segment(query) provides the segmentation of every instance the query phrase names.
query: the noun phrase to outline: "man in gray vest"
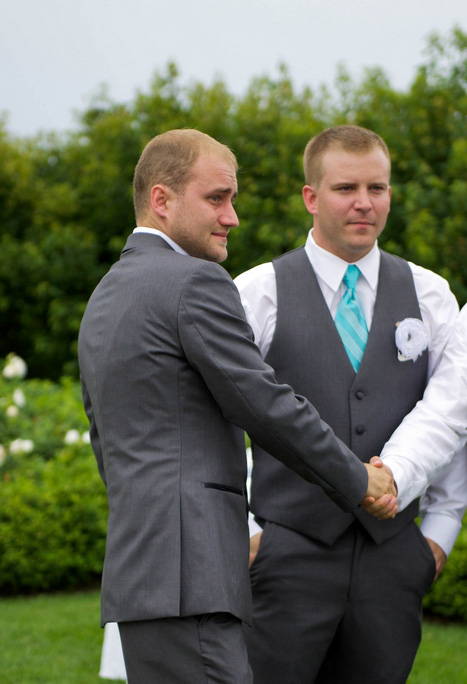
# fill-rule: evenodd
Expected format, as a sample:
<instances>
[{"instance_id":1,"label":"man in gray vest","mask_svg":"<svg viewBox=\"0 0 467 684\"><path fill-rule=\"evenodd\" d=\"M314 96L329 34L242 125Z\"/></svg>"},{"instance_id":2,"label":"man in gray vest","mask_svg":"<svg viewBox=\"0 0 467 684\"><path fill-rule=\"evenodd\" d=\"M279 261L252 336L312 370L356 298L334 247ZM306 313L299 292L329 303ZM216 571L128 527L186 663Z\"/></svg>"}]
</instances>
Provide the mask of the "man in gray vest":
<instances>
[{"instance_id":1,"label":"man in gray vest","mask_svg":"<svg viewBox=\"0 0 467 684\"><path fill-rule=\"evenodd\" d=\"M400 422L422 396L427 380L445 344L458 307L446 281L435 274L378 249L377 240L385 225L390 207L390 158L385 142L373 132L356 126L340 126L325 131L308 142L304 157L305 181L303 200L315 222L304 246L240 275L236 280L247 316L266 362L274 368L278 381L289 383L312 402L339 437L365 462L379 452ZM253 628L246 630L248 650L256 684L310 684L314 682L348 684L401 684L407 679L421 636L421 599L435 577L435 558L430 546L413 521L419 508L416 500L394 519L378 521L361 509L348 513L339 509L323 491L287 470L259 445L254 445L251 509L262 531L252 538L252 558L261 543L250 570L253 593Z\"/></svg>"},{"instance_id":2,"label":"man in gray vest","mask_svg":"<svg viewBox=\"0 0 467 684\"><path fill-rule=\"evenodd\" d=\"M248 531L245 487L247 470L243 430L303 477L322 486L344 510L354 510L367 493L379 498L394 485L386 470L362 464L320 419L314 408L287 385L279 385L253 342L235 285L219 263L227 257L228 232L239 223L232 203L237 195L236 160L230 149L197 130L181 130L162 133L147 144L135 169L134 195L137 224L117 262L97 286L90 299L81 324L78 347L85 408L89 418L92 446L108 493L109 519L102 588L102 622L119 622L129 684L219 683L252 684L240 621L251 621L251 597L248 573Z\"/></svg>"}]
</instances>

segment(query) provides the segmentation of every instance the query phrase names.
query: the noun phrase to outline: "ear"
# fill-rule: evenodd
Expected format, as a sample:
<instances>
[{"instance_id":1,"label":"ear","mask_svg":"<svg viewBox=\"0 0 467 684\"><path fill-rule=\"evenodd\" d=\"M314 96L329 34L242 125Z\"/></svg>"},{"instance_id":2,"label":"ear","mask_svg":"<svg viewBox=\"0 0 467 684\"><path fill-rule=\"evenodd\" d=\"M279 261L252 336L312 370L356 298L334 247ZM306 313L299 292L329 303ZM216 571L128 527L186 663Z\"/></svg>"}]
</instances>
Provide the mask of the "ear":
<instances>
[{"instance_id":1,"label":"ear","mask_svg":"<svg viewBox=\"0 0 467 684\"><path fill-rule=\"evenodd\" d=\"M310 185L305 185L302 190L302 195L305 206L308 212L313 215L317 213L318 209L317 208L317 194L314 188Z\"/></svg>"},{"instance_id":2,"label":"ear","mask_svg":"<svg viewBox=\"0 0 467 684\"><path fill-rule=\"evenodd\" d=\"M151 188L150 197L150 202L151 208L159 218L166 218L168 214L168 202L171 197L171 193L170 189L166 186L162 184L157 184Z\"/></svg>"}]
</instances>

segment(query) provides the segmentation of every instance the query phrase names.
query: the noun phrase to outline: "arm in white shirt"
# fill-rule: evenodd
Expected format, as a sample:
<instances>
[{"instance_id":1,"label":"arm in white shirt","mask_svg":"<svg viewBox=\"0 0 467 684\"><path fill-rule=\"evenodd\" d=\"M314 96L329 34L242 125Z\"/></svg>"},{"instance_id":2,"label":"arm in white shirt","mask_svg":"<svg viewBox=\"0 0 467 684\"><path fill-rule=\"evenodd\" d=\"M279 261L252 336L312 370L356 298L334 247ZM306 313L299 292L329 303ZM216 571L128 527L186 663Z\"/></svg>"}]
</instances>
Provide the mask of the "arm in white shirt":
<instances>
[{"instance_id":1,"label":"arm in white shirt","mask_svg":"<svg viewBox=\"0 0 467 684\"><path fill-rule=\"evenodd\" d=\"M385 446L381 455L386 464L392 469L399 491L399 510L403 509L411 501L421 495L429 484L433 482L422 501L421 512L424 517L422 528L424 534L438 543L448 555L460 528L467 501L467 447L461 448L467 436L467 306L464 306L456 321L449 340L436 370L429 382L422 399L406 417Z\"/></svg>"},{"instance_id":2,"label":"arm in white shirt","mask_svg":"<svg viewBox=\"0 0 467 684\"><path fill-rule=\"evenodd\" d=\"M263 359L269 348L276 325L277 300L275 274L272 262L267 262L237 276L234 281L238 289L247 319L254 333L255 341L261 352ZM248 522L250 538L263 531L261 527L255 520L250 511ZM250 555L250 564L253 559Z\"/></svg>"},{"instance_id":3,"label":"arm in white shirt","mask_svg":"<svg viewBox=\"0 0 467 684\"><path fill-rule=\"evenodd\" d=\"M428 383L423 398L405 418L384 447L381 456L385 462L392 470L398 486L399 510L403 509L415 498L421 495L429 484L450 461L459 445L460 438L467 433L467 307L464 307L454 326L449 340L435 372Z\"/></svg>"},{"instance_id":4,"label":"arm in white shirt","mask_svg":"<svg viewBox=\"0 0 467 684\"><path fill-rule=\"evenodd\" d=\"M271 261L252 268L236 277L234 281L239 293L246 317L253 331L256 344L259 348L264 359L269 348L275 330L277 313L277 297L275 271Z\"/></svg>"},{"instance_id":5,"label":"arm in white shirt","mask_svg":"<svg viewBox=\"0 0 467 684\"><path fill-rule=\"evenodd\" d=\"M421 530L426 537L435 541L448 556L452 549L462 524L462 520L467 506L467 444L456 451L451 462L442 472L429 487L421 502L420 512L422 517Z\"/></svg>"},{"instance_id":6,"label":"arm in white shirt","mask_svg":"<svg viewBox=\"0 0 467 684\"><path fill-rule=\"evenodd\" d=\"M442 353L446 345L457 317L459 310L458 304L445 279L431 271L415 264L409 262L413 277L422 319L428 330L429 334L428 359L428 378L430 378L438 364Z\"/></svg>"}]
</instances>

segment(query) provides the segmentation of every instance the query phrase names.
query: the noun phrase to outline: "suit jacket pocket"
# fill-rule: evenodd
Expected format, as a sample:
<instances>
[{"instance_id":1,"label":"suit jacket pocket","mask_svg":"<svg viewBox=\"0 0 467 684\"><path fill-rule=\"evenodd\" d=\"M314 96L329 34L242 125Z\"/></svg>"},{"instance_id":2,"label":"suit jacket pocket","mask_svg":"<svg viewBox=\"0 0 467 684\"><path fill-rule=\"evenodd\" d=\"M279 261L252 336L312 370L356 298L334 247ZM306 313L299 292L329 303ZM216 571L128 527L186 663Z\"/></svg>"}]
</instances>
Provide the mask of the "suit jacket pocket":
<instances>
[{"instance_id":1,"label":"suit jacket pocket","mask_svg":"<svg viewBox=\"0 0 467 684\"><path fill-rule=\"evenodd\" d=\"M215 489L235 494L242 496L245 494L241 489L227 485L218 483L205 482L203 487L210 489Z\"/></svg>"}]
</instances>

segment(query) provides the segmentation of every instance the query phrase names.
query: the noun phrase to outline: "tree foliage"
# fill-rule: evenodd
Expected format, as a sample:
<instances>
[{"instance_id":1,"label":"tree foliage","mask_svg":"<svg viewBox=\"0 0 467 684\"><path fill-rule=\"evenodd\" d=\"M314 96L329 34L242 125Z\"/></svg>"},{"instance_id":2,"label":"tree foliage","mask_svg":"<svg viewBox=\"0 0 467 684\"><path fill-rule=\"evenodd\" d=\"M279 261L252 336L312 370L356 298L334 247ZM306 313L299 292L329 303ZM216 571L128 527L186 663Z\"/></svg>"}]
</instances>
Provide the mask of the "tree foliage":
<instances>
[{"instance_id":1,"label":"tree foliage","mask_svg":"<svg viewBox=\"0 0 467 684\"><path fill-rule=\"evenodd\" d=\"M332 88L296 90L284 65L275 78L256 76L243 96L233 96L221 79L208 86L198 83L183 86L174 63L155 75L147 93L138 93L130 104L113 103L103 91L80 117L77 130L64 136L50 135L28 140L13 139L0 123L0 242L3 257L0 263L0 357L14 351L28 360L30 375L55 379L64 374L76 374L76 340L80 319L90 292L117 257L134 224L131 183L134 169L144 144L156 134L177 127L196 127L232 147L240 162L238 211L241 225L232 236L227 268L233 275L303 243L311 221L301 201L303 149L310 137L327 127L343 123L355 123L375 130L386 140L391 151L393 197L390 218L380 241L381 246L446 276L461 305L467 300L467 241L465 225L467 205L467 142L465 116L467 109L467 35L456 27L445 39L435 34L428 41L426 58L406 92L395 91L381 69L368 69L361 80L355 83L341 65Z\"/></svg>"}]
</instances>

